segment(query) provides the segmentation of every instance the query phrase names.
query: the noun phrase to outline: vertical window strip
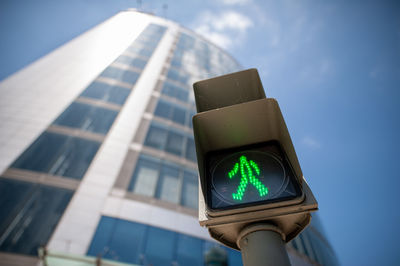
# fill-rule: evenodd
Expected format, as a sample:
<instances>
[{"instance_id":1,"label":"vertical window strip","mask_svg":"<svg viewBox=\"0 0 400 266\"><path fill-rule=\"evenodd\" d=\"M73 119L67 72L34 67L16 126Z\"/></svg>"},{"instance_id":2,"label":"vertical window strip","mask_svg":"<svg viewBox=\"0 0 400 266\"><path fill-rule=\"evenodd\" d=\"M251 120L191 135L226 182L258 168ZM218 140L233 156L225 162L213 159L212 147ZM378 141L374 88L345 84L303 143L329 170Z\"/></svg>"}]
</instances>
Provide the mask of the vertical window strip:
<instances>
[{"instance_id":1,"label":"vertical window strip","mask_svg":"<svg viewBox=\"0 0 400 266\"><path fill-rule=\"evenodd\" d=\"M150 125L146 137L144 141L144 145L153 148L165 151L172 154L177 156L184 157L189 160L196 162L195 151L191 145L193 141L193 136L190 134L181 131L171 126L169 126L159 123L153 121Z\"/></svg>"},{"instance_id":2,"label":"vertical window strip","mask_svg":"<svg viewBox=\"0 0 400 266\"><path fill-rule=\"evenodd\" d=\"M157 198L161 200L194 209L197 208L197 195L198 191L197 174L191 170L171 162L165 161L146 155L142 154L139 158L134 171L132 175L128 190L135 194Z\"/></svg>"}]
</instances>

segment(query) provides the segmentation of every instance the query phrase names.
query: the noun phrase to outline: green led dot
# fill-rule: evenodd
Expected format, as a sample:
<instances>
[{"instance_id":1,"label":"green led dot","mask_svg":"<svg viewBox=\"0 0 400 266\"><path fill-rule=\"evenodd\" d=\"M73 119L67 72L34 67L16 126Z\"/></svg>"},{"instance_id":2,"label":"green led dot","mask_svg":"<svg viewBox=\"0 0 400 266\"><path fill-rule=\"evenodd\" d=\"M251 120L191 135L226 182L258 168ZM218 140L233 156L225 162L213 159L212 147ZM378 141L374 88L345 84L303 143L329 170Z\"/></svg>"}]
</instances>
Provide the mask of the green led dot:
<instances>
[{"instance_id":1,"label":"green led dot","mask_svg":"<svg viewBox=\"0 0 400 266\"><path fill-rule=\"evenodd\" d=\"M256 163L252 160L248 161L246 156L242 155L239 159L239 163L236 163L233 168L228 174L228 176L231 180L237 173L240 167L241 180L236 192L231 194L233 199L241 201L243 198L245 190L249 182L258 190L260 196L264 196L268 194L268 189L253 173L253 169L257 175L260 175L260 169ZM247 169L247 174L246 172Z\"/></svg>"}]
</instances>

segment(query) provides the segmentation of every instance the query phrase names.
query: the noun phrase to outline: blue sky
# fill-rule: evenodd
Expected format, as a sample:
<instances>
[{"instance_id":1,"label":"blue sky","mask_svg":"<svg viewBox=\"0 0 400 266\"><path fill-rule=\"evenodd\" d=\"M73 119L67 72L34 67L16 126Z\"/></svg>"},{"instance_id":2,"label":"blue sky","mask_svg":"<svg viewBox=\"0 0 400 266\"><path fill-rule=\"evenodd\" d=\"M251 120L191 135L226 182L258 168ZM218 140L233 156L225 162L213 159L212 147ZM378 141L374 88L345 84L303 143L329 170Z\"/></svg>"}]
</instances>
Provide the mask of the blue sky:
<instances>
[{"instance_id":1,"label":"blue sky","mask_svg":"<svg viewBox=\"0 0 400 266\"><path fill-rule=\"evenodd\" d=\"M176 21L202 34L227 50L246 68L258 68L267 96L278 100L290 131L304 173L319 202L321 218L328 238L331 242L342 265L400 265L398 242L400 236L399 180L398 161L400 118L400 1L273 1L239 0L178 1L142 1L142 9ZM123 9L137 6L137 1L118 0L110 1L81 0L23 1L4 1L0 1L0 80L13 73ZM169 5L166 11L161 7L165 4Z\"/></svg>"}]
</instances>

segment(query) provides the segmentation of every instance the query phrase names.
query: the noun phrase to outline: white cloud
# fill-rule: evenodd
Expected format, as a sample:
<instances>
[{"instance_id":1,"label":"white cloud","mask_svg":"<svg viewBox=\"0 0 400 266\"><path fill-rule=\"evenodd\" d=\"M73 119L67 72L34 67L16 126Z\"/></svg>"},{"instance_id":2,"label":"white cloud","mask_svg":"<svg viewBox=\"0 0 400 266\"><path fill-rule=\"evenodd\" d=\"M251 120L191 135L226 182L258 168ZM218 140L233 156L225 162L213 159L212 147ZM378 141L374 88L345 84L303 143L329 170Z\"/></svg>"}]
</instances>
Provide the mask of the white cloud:
<instances>
[{"instance_id":1,"label":"white cloud","mask_svg":"<svg viewBox=\"0 0 400 266\"><path fill-rule=\"evenodd\" d=\"M237 12L233 11L228 11L223 13L219 16L215 16L211 17L210 21L216 29L220 31L228 29L237 30L241 32L243 32L253 25L253 22L247 17Z\"/></svg>"},{"instance_id":2,"label":"white cloud","mask_svg":"<svg viewBox=\"0 0 400 266\"><path fill-rule=\"evenodd\" d=\"M320 142L313 138L307 136L302 139L302 143L306 146L313 149L317 149L321 148L321 146Z\"/></svg>"},{"instance_id":3,"label":"white cloud","mask_svg":"<svg viewBox=\"0 0 400 266\"><path fill-rule=\"evenodd\" d=\"M200 14L192 27L198 33L220 46L226 49L239 44L243 41L246 36L247 30L254 25L253 21L248 17L240 13L235 11L230 10L219 13L215 13L208 11Z\"/></svg>"},{"instance_id":4,"label":"white cloud","mask_svg":"<svg viewBox=\"0 0 400 266\"><path fill-rule=\"evenodd\" d=\"M244 5L250 3L250 0L220 0L220 2L226 5Z\"/></svg>"},{"instance_id":5,"label":"white cloud","mask_svg":"<svg viewBox=\"0 0 400 266\"><path fill-rule=\"evenodd\" d=\"M220 46L220 47L227 48L231 45L232 42L230 37L226 34L217 32L212 30L209 26L205 25L200 25L199 27L195 29L196 32L205 37L214 43Z\"/></svg>"}]
</instances>

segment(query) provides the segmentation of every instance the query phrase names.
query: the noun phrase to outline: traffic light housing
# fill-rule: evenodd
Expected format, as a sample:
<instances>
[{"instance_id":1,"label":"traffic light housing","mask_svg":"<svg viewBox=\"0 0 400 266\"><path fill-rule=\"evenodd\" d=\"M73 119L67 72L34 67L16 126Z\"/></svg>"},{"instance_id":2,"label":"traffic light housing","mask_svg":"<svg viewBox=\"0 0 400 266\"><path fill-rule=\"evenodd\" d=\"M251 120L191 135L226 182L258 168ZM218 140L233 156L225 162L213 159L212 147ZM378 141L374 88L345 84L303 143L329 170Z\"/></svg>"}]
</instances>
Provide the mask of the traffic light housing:
<instances>
[{"instance_id":1,"label":"traffic light housing","mask_svg":"<svg viewBox=\"0 0 400 266\"><path fill-rule=\"evenodd\" d=\"M217 237L219 241L236 249L235 237L243 226L249 223L268 221L281 226L288 241L300 232L311 220L309 212L317 209L317 204L305 181L288 131L277 101L266 97L256 69L251 69L198 82L194 84L195 99L198 113L193 118L193 125L200 179L199 202L199 216L200 224L208 227L211 235Z\"/></svg>"}]
</instances>

